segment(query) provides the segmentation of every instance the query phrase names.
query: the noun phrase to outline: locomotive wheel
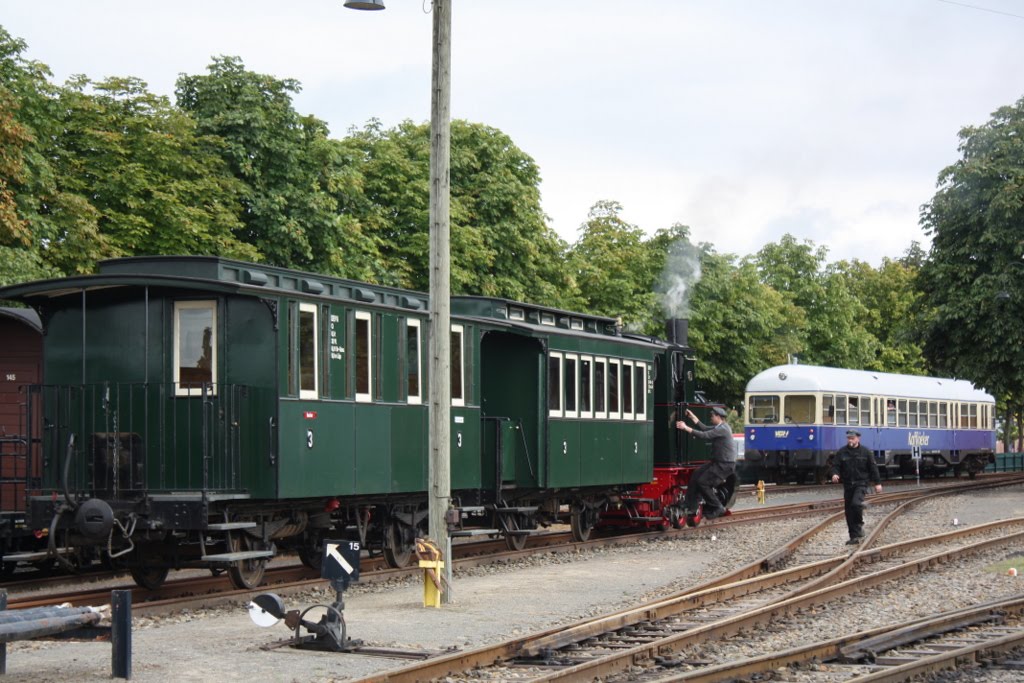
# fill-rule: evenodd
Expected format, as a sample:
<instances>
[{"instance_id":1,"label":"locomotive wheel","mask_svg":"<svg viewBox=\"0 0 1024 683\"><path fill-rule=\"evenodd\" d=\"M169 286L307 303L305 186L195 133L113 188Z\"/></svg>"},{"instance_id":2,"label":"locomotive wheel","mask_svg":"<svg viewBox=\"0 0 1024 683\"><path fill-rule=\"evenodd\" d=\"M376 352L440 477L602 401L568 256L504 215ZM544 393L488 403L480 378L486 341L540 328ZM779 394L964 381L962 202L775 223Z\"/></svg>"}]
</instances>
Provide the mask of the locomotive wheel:
<instances>
[{"instance_id":1,"label":"locomotive wheel","mask_svg":"<svg viewBox=\"0 0 1024 683\"><path fill-rule=\"evenodd\" d=\"M316 532L309 537L304 539L302 544L298 547L298 555L301 562L304 566L319 572L321 569L323 557L323 532Z\"/></svg>"},{"instance_id":2,"label":"locomotive wheel","mask_svg":"<svg viewBox=\"0 0 1024 683\"><path fill-rule=\"evenodd\" d=\"M169 571L169 567L151 566L143 566L134 566L130 568L131 575L136 584L149 590L156 590L162 586L168 575Z\"/></svg>"},{"instance_id":3,"label":"locomotive wheel","mask_svg":"<svg viewBox=\"0 0 1024 683\"><path fill-rule=\"evenodd\" d=\"M392 520L386 525L383 552L386 562L390 567L398 569L408 567L413 556L414 546L407 538L405 526L398 521Z\"/></svg>"},{"instance_id":4,"label":"locomotive wheel","mask_svg":"<svg viewBox=\"0 0 1024 683\"><path fill-rule=\"evenodd\" d=\"M263 579L266 567L267 558L255 558L247 560L240 560L232 563L228 570L231 581L236 588L250 590L259 586ZM230 533L228 540L229 552L242 552L261 549L262 543L245 532Z\"/></svg>"},{"instance_id":5,"label":"locomotive wheel","mask_svg":"<svg viewBox=\"0 0 1024 683\"><path fill-rule=\"evenodd\" d=\"M579 504L572 507L570 519L570 526L573 539L577 542L584 542L588 540L596 522L597 512L593 507L583 504Z\"/></svg>"}]
</instances>

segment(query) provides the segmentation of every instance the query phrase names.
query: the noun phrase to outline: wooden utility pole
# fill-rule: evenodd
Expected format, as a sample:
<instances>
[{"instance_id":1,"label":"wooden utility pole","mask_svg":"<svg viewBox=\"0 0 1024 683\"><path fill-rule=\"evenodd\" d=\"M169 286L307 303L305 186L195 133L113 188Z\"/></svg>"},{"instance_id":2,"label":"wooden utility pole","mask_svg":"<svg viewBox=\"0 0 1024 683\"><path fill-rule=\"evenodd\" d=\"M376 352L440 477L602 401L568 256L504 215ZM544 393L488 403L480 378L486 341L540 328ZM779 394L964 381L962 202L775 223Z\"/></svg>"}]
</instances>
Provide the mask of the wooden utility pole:
<instances>
[{"instance_id":1,"label":"wooden utility pole","mask_svg":"<svg viewBox=\"0 0 1024 683\"><path fill-rule=\"evenodd\" d=\"M429 534L444 554L447 588L443 595L443 602L452 602L452 553L445 515L450 505L450 427L451 423L450 310L450 103L451 25L450 0L433 0L433 49L432 70L429 233L430 237L429 262L430 273L429 292L430 309L429 356L429 439L428 494Z\"/></svg>"}]
</instances>

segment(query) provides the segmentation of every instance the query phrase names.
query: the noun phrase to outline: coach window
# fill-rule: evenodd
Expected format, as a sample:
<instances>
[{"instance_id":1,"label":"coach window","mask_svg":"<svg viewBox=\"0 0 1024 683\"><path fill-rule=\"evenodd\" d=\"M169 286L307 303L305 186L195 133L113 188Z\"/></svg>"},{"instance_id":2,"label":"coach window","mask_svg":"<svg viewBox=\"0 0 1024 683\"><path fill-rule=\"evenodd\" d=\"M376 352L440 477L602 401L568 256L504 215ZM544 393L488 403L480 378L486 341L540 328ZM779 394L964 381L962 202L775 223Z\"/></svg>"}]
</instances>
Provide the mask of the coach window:
<instances>
[{"instance_id":1,"label":"coach window","mask_svg":"<svg viewBox=\"0 0 1024 683\"><path fill-rule=\"evenodd\" d=\"M823 424L833 424L834 420L835 405L834 404L834 396L830 394L823 395L821 419Z\"/></svg>"},{"instance_id":2,"label":"coach window","mask_svg":"<svg viewBox=\"0 0 1024 683\"><path fill-rule=\"evenodd\" d=\"M373 399L371 393L372 381L372 317L370 313L357 311L355 315L355 397L357 402L369 402Z\"/></svg>"},{"instance_id":3,"label":"coach window","mask_svg":"<svg viewBox=\"0 0 1024 683\"><path fill-rule=\"evenodd\" d=\"M860 425L859 401L859 397L855 396L851 396L847 398L848 418L848 423L851 425Z\"/></svg>"},{"instance_id":4,"label":"coach window","mask_svg":"<svg viewBox=\"0 0 1024 683\"><path fill-rule=\"evenodd\" d=\"M594 362L594 418L603 419L607 417L606 406L606 371L607 363L605 359L597 358Z\"/></svg>"},{"instance_id":5,"label":"coach window","mask_svg":"<svg viewBox=\"0 0 1024 683\"><path fill-rule=\"evenodd\" d=\"M759 396L755 395L750 397L750 404L748 408L748 412L751 424L774 424L778 422L781 404L779 396Z\"/></svg>"},{"instance_id":6,"label":"coach window","mask_svg":"<svg viewBox=\"0 0 1024 683\"><path fill-rule=\"evenodd\" d=\"M619 374L620 366L619 361L610 358L608 368L608 415L609 419L620 419L619 387Z\"/></svg>"},{"instance_id":7,"label":"coach window","mask_svg":"<svg viewBox=\"0 0 1024 683\"><path fill-rule=\"evenodd\" d=\"M812 395L790 395L785 397L784 412L786 422L801 424L813 424L815 411L815 397Z\"/></svg>"},{"instance_id":8,"label":"coach window","mask_svg":"<svg viewBox=\"0 0 1024 683\"><path fill-rule=\"evenodd\" d=\"M216 301L181 301L174 304L174 372L175 394L179 396L201 395L205 384L208 392L215 391L214 381L217 373Z\"/></svg>"},{"instance_id":9,"label":"coach window","mask_svg":"<svg viewBox=\"0 0 1024 683\"><path fill-rule=\"evenodd\" d=\"M646 420L647 374L647 365L638 363L635 367L634 374L634 417L638 420Z\"/></svg>"},{"instance_id":10,"label":"coach window","mask_svg":"<svg viewBox=\"0 0 1024 683\"><path fill-rule=\"evenodd\" d=\"M574 418L578 416L577 412L579 379L578 378L578 357L574 354L566 354L564 357L564 370L563 379L564 399L563 403L564 411L564 416L568 418Z\"/></svg>"},{"instance_id":11,"label":"coach window","mask_svg":"<svg viewBox=\"0 0 1024 683\"><path fill-rule=\"evenodd\" d=\"M593 363L593 359L588 356L580 356L580 373L579 414L581 418L590 418L593 416L592 407L592 391L593 385L592 381Z\"/></svg>"},{"instance_id":12,"label":"coach window","mask_svg":"<svg viewBox=\"0 0 1024 683\"><path fill-rule=\"evenodd\" d=\"M621 370L621 388L622 418L625 420L633 420L633 365L632 361L622 361Z\"/></svg>"},{"instance_id":13,"label":"coach window","mask_svg":"<svg viewBox=\"0 0 1024 683\"><path fill-rule=\"evenodd\" d=\"M451 376L451 406L465 406L464 381L464 360L465 356L463 344L464 334L462 325L452 325L451 330L450 350Z\"/></svg>"},{"instance_id":14,"label":"coach window","mask_svg":"<svg viewBox=\"0 0 1024 683\"><path fill-rule=\"evenodd\" d=\"M422 404L421 383L420 379L421 375L420 332L421 328L419 320L407 320L406 331L406 380L407 400L408 404Z\"/></svg>"},{"instance_id":15,"label":"coach window","mask_svg":"<svg viewBox=\"0 0 1024 683\"><path fill-rule=\"evenodd\" d=\"M316 305L301 303L299 307L298 334L299 382L299 396L303 399L318 399L318 327L317 323L318 313Z\"/></svg>"},{"instance_id":16,"label":"coach window","mask_svg":"<svg viewBox=\"0 0 1024 683\"><path fill-rule=\"evenodd\" d=\"M549 355L548 362L548 399L549 415L552 417L562 417L562 353L553 352Z\"/></svg>"}]
</instances>

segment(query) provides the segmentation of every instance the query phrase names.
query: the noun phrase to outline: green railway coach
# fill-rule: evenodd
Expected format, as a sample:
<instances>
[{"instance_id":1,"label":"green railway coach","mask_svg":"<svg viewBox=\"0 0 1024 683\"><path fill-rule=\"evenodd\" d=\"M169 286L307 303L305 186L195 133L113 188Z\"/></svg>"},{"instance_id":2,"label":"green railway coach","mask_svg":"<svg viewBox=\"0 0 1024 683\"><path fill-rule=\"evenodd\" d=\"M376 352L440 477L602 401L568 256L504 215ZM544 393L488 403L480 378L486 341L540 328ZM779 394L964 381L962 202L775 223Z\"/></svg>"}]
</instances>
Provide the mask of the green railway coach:
<instances>
[{"instance_id":1,"label":"green railway coach","mask_svg":"<svg viewBox=\"0 0 1024 683\"><path fill-rule=\"evenodd\" d=\"M28 499L29 523L50 533L47 556L69 564L77 549L90 548L129 568L140 585L157 586L173 567L228 569L237 586L258 585L267 560L280 548L295 548L306 563L316 565L323 538L349 534L399 567L409 562L415 537L425 532L427 472L427 297L421 293L214 257L169 256L102 261L97 274L0 288L0 297L35 307L44 327L43 383L27 388L27 424L38 424L44 485ZM635 486L651 481L655 463L678 463L694 458L671 425L680 403L693 403L692 358L679 345L621 333L615 320L491 298L452 298L452 423L451 430L452 534L504 535L511 547L522 547L532 530L568 514L577 538L588 536L601 509Z\"/></svg>"}]
</instances>

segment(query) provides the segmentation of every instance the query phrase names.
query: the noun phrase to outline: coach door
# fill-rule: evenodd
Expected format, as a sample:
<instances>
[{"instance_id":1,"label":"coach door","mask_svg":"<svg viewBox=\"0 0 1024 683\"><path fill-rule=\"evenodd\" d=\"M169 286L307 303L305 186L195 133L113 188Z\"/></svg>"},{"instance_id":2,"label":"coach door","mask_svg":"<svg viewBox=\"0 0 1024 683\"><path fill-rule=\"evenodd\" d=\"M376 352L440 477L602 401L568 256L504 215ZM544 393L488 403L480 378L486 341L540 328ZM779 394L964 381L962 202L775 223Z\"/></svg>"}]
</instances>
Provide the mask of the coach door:
<instances>
[{"instance_id":1,"label":"coach door","mask_svg":"<svg viewBox=\"0 0 1024 683\"><path fill-rule=\"evenodd\" d=\"M5 513L25 511L26 488L38 488L41 472L37 446L30 443L30 433L39 434L38 421L32 431L27 423L29 394L28 386L38 384L41 378L42 337L40 332L12 318L0 315L0 335L4 340L4 353L0 363L0 509ZM28 458L33 450L36 457Z\"/></svg>"},{"instance_id":2,"label":"coach door","mask_svg":"<svg viewBox=\"0 0 1024 683\"><path fill-rule=\"evenodd\" d=\"M480 402L484 428L483 444L482 480L485 487L492 481L497 493L521 487L543 486L538 459L542 451L541 416L544 410L541 377L545 367L543 348L537 339L505 331L487 331L481 340L481 391Z\"/></svg>"}]
</instances>

